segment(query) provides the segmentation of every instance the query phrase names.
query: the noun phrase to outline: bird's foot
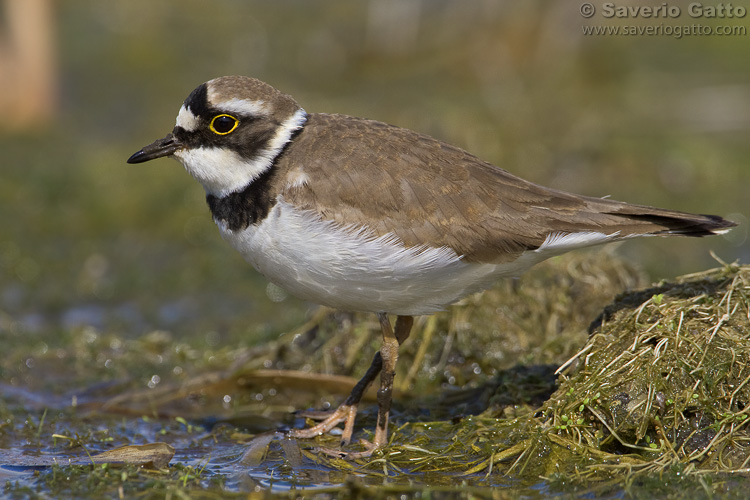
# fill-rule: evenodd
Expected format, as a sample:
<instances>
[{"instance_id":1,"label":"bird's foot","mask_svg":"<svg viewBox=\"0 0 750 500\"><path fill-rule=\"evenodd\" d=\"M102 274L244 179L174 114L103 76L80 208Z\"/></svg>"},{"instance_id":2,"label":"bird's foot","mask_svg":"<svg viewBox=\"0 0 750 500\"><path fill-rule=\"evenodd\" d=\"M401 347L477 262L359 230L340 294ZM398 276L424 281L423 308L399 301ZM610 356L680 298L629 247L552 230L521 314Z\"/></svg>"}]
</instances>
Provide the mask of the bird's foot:
<instances>
[{"instance_id":1,"label":"bird's foot","mask_svg":"<svg viewBox=\"0 0 750 500\"><path fill-rule=\"evenodd\" d=\"M370 441L362 439L358 443L364 447L364 451L346 451L339 449L327 448L321 447L315 449L319 452L332 457L345 459L348 460L354 460L371 457L373 453L382 447Z\"/></svg>"},{"instance_id":2,"label":"bird's foot","mask_svg":"<svg viewBox=\"0 0 750 500\"><path fill-rule=\"evenodd\" d=\"M413 316L398 316L394 332L386 313L378 313L383 335L383 345L365 374L355 386L347 400L334 411L323 417L317 412L313 415L324 419L321 423L305 429L293 429L286 434L292 438L312 438L328 432L343 422L344 426L340 443L342 447L348 445L351 441L358 405L365 391L379 373L381 374L381 386L377 393L378 409L378 417L373 442L362 441L365 450L360 452L351 452L329 449L317 449L322 453L343 458L354 459L370 457L377 450L388 444L388 425L396 363L398 356L398 347L408 336L413 324Z\"/></svg>"},{"instance_id":3,"label":"bird's foot","mask_svg":"<svg viewBox=\"0 0 750 500\"><path fill-rule=\"evenodd\" d=\"M305 439L312 438L329 432L343 422L344 426L340 443L341 447L347 446L351 441L354 423L357 413L357 405L342 404L332 412L303 412L306 417L316 419L323 419L323 421L313 426L302 429L293 429L287 432L287 437ZM347 451L340 449L320 447L314 449L318 452L333 457L353 460L370 457L374 452L387 444L387 433L377 427L373 442L361 438L358 443L365 449L361 451Z\"/></svg>"},{"instance_id":4,"label":"bird's foot","mask_svg":"<svg viewBox=\"0 0 750 500\"><path fill-rule=\"evenodd\" d=\"M313 426L302 429L293 429L288 432L288 437L305 439L315 437L323 434L329 432L338 425L343 422L344 426L341 439L341 445L344 446L350 443L353 431L354 423L357 413L357 405L342 404L335 410L325 416L323 421ZM315 414L310 416L313 418L320 417L320 414Z\"/></svg>"}]
</instances>

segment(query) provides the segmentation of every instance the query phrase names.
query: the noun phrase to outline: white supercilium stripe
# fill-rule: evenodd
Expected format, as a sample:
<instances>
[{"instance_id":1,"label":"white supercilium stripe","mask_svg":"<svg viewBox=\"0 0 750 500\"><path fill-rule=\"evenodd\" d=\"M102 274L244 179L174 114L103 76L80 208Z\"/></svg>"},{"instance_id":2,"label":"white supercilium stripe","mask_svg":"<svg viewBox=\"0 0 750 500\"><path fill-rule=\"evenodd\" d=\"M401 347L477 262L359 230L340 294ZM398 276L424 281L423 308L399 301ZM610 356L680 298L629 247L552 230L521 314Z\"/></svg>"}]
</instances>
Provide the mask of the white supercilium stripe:
<instances>
[{"instance_id":1,"label":"white supercilium stripe","mask_svg":"<svg viewBox=\"0 0 750 500\"><path fill-rule=\"evenodd\" d=\"M234 98L226 101L222 101L220 106L222 110L231 113L235 113L247 116L267 116L270 114L270 110L267 104L261 100L250 100Z\"/></svg>"}]
</instances>

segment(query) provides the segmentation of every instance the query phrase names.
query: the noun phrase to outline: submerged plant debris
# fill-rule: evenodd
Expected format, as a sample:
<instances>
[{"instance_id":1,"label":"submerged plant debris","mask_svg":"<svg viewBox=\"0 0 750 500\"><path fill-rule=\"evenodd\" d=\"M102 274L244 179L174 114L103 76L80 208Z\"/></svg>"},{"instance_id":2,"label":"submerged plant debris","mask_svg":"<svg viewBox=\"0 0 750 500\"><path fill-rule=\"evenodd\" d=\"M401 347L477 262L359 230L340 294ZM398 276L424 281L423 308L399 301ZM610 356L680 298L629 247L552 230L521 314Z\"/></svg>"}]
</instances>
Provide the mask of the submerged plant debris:
<instances>
[{"instance_id":1,"label":"submerged plant debris","mask_svg":"<svg viewBox=\"0 0 750 500\"><path fill-rule=\"evenodd\" d=\"M72 345L35 354L34 363L63 358L71 371L57 381L66 384L96 367L91 361L106 351L107 358L132 370L155 359L161 360L163 381L140 388L116 377L39 403L40 390L55 392L54 379L35 383L29 370L4 387L0 436L6 448L14 448L14 433L23 439L25 452L8 453L0 470L32 470L49 489L78 497L82 490L56 483L62 476L87 475L94 496L113 487L131 494L158 483L153 492L195 497L200 492L272 491L282 497L312 487L320 499L343 494L354 499L411 494L427 489L437 496L461 490L466 498L495 498L501 486L510 498L543 496L548 492L617 496L639 484L650 491L677 483L707 494L741 492L745 486L731 486L750 472L750 266L730 265L647 287L641 273L606 250L564 256L539 266L519 280L506 281L435 316L422 319L400 353L390 445L367 460L345 461L316 452L317 447L336 448L339 437L331 434L311 440L288 440L279 428L305 425L304 415L292 411L332 407L341 402L380 346L375 318L318 309L305 324L265 345L202 352L173 340L171 333L157 332L137 341L113 340L112 334L72 333ZM168 466L159 461L153 472L124 468L131 450L152 450L156 443L175 454ZM370 438L376 410L372 394L361 406L354 437ZM24 481L6 484L7 493L27 491ZM36 460L28 454L30 443L44 454ZM93 464L50 467L50 455L58 463ZM6 359L4 373L14 373Z\"/></svg>"}]
</instances>

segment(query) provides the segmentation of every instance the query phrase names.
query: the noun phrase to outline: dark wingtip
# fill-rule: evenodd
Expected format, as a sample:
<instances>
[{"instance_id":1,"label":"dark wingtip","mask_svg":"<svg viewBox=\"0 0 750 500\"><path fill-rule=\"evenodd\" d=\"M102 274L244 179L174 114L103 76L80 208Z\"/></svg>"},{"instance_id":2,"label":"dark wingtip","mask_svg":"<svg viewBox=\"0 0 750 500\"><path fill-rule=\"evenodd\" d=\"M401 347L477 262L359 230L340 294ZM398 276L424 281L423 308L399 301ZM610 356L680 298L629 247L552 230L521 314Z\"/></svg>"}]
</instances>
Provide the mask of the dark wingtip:
<instances>
[{"instance_id":1,"label":"dark wingtip","mask_svg":"<svg viewBox=\"0 0 750 500\"><path fill-rule=\"evenodd\" d=\"M675 229L671 234L677 234L696 237L710 236L724 234L732 228L738 225L736 223L715 215L701 214L695 216L693 220L687 219L687 224L683 227Z\"/></svg>"},{"instance_id":2,"label":"dark wingtip","mask_svg":"<svg viewBox=\"0 0 750 500\"><path fill-rule=\"evenodd\" d=\"M695 237L700 237L718 235L725 233L737 225L737 223L715 215L699 214L693 214L678 212L659 211L658 213L627 214L627 218L648 222L666 228L650 233L658 235L679 235Z\"/></svg>"},{"instance_id":3,"label":"dark wingtip","mask_svg":"<svg viewBox=\"0 0 750 500\"><path fill-rule=\"evenodd\" d=\"M735 222L715 215L703 215L711 221L711 223L705 225L705 229L709 232L708 235L722 234L728 231L739 224Z\"/></svg>"}]
</instances>

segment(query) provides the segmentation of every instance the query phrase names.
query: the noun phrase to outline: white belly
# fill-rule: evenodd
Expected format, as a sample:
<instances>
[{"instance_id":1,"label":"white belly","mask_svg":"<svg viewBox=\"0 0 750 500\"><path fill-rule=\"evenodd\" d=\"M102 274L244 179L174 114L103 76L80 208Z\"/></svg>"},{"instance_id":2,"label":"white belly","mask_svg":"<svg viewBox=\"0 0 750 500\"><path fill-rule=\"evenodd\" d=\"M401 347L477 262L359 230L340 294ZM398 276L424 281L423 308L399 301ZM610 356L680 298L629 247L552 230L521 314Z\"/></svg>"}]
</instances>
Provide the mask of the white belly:
<instances>
[{"instance_id":1,"label":"white belly","mask_svg":"<svg viewBox=\"0 0 750 500\"><path fill-rule=\"evenodd\" d=\"M528 252L512 263L500 264L465 263L451 248L414 247L406 248L393 236L376 237L359 228L345 227L317 218L313 213L298 210L282 200L277 203L266 218L259 224L234 232L219 224L222 235L252 265L272 282L300 298L341 310L383 312L405 315L417 315L435 312L471 293L487 288L499 277L517 275L547 256Z\"/></svg>"},{"instance_id":2,"label":"white belly","mask_svg":"<svg viewBox=\"0 0 750 500\"><path fill-rule=\"evenodd\" d=\"M538 262L576 247L600 243L610 238L600 233L583 233L551 238L537 250L526 252L513 262L498 264L467 263L449 247L406 247L394 236L376 237L361 228L340 226L332 222L320 220L314 213L298 210L281 199L259 225L234 232L219 224L221 234L251 264L272 282L300 298L341 310L380 312L404 315L421 315L438 311L470 294L487 288L500 277L517 276Z\"/></svg>"}]
</instances>

